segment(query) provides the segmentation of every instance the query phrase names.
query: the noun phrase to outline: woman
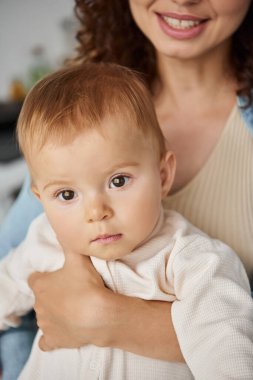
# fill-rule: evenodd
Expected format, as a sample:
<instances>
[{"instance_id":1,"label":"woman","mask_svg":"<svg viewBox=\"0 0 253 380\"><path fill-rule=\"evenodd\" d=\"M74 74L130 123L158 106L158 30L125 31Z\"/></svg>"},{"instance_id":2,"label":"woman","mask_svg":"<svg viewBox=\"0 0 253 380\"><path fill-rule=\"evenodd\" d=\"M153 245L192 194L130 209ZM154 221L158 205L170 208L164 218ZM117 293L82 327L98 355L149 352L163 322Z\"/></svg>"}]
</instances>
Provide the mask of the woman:
<instances>
[{"instance_id":1,"label":"woman","mask_svg":"<svg viewBox=\"0 0 253 380\"><path fill-rule=\"evenodd\" d=\"M110 0L76 0L76 11L82 26L77 36L79 44L77 61L112 61L142 71L152 92L160 124L166 140L177 157L177 171L172 193L167 197L166 206L177 210L210 235L224 241L234 248L242 260L249 274L253 271L252 235L253 223L252 207L253 197L253 140L249 132L253 127L253 111L251 90L253 86L253 45L252 41L253 9L251 0L153 0ZM40 345L43 350L50 350L59 347L77 347L90 343L121 348L139 354L156 358L178 361L183 360L174 331L171 314L171 305L131 298L115 294L105 288L89 262L73 256L62 270L48 274L34 274L29 281L36 295L36 309L38 323L44 333ZM7 227L21 219L24 234L29 224L18 211L19 206L25 205L26 214L31 209L35 211L36 207L27 201L27 192L24 192L13 209L2 230L16 236L17 232L13 229L7 231ZM248 108L239 109L238 103ZM5 242L11 240L5 237ZM88 281L83 281L85 275Z\"/></svg>"}]
</instances>

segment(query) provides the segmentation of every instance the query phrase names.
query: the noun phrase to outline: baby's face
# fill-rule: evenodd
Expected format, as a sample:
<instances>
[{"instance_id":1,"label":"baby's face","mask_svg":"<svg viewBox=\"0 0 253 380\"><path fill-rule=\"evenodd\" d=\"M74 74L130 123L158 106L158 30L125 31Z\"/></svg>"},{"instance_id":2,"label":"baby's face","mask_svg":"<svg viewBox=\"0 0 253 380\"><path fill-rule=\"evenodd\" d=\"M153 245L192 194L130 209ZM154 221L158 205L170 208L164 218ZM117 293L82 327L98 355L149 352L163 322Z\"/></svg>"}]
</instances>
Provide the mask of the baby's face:
<instances>
[{"instance_id":1,"label":"baby's face","mask_svg":"<svg viewBox=\"0 0 253 380\"><path fill-rule=\"evenodd\" d=\"M42 202L50 222L63 249L104 259L117 259L129 253L144 242L153 231L159 217L162 194L165 190L161 179L164 175L164 169L159 161L149 140L145 140L142 134L128 127L127 122L117 117L103 120L102 129L106 132L102 135L97 129L87 130L77 137L70 144L60 145L55 145L46 144L34 159L31 168L35 184L34 190Z\"/></svg>"}]
</instances>

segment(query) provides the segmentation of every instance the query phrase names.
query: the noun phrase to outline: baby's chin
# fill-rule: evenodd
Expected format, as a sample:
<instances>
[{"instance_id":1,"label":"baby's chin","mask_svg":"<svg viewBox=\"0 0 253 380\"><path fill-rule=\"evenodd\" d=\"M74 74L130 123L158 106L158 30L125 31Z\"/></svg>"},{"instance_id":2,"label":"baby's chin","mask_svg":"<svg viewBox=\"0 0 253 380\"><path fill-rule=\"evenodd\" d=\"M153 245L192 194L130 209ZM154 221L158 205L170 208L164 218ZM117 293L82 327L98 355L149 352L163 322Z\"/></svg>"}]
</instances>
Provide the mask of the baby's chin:
<instances>
[{"instance_id":1,"label":"baby's chin","mask_svg":"<svg viewBox=\"0 0 253 380\"><path fill-rule=\"evenodd\" d=\"M113 261L121 259L129 254L133 251L133 248L120 247L109 247L107 246L105 250L105 247L97 247L99 248L95 250L91 250L88 255L88 256L92 257L96 257L96 258L108 261Z\"/></svg>"},{"instance_id":2,"label":"baby's chin","mask_svg":"<svg viewBox=\"0 0 253 380\"><path fill-rule=\"evenodd\" d=\"M117 252L106 252L108 253L92 254L88 256L93 257L103 260L108 261L113 261L118 260L122 258L128 254L129 252L124 254Z\"/></svg>"}]
</instances>

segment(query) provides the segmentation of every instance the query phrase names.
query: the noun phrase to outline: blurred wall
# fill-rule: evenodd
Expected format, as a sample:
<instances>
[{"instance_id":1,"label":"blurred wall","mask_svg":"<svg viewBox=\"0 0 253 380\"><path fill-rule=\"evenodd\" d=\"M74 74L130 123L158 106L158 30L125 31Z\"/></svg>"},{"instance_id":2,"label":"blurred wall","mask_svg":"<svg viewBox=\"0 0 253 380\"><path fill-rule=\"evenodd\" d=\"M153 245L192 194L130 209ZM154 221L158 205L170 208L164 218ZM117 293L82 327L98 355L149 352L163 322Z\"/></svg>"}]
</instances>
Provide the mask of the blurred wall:
<instances>
[{"instance_id":1,"label":"blurred wall","mask_svg":"<svg viewBox=\"0 0 253 380\"><path fill-rule=\"evenodd\" d=\"M34 58L30 51L36 46L44 46L45 56L52 69L58 67L66 57L72 55L74 48L74 34L77 27L73 13L74 0L0 0L0 101L7 99L10 83L15 78L19 78L26 82L29 70L33 62Z\"/></svg>"}]
</instances>

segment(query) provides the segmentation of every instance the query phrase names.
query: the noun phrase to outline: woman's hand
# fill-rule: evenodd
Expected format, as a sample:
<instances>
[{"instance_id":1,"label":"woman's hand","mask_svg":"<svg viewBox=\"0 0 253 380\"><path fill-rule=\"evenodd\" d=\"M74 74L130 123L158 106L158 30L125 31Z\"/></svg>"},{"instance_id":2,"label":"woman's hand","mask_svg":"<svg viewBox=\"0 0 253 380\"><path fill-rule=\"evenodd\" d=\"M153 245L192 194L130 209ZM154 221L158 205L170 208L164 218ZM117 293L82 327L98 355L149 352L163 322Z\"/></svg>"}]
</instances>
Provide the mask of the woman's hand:
<instances>
[{"instance_id":1,"label":"woman's hand","mask_svg":"<svg viewBox=\"0 0 253 380\"><path fill-rule=\"evenodd\" d=\"M105 287L101 278L94 268L89 258L76 254L67 253L65 256L65 264L63 268L57 271L49 273L35 273L30 276L29 281L29 285L32 289L35 295L35 307L38 325L43 333L39 343L40 348L44 351L48 351L57 348L76 348L91 343L99 345L103 345L103 334L101 330L105 323L100 320L102 301L105 294L109 292Z\"/></svg>"},{"instance_id":2,"label":"woman's hand","mask_svg":"<svg viewBox=\"0 0 253 380\"><path fill-rule=\"evenodd\" d=\"M94 268L89 258L74 254L67 254L64 267L60 270L50 273L34 273L29 280L29 284L34 292L36 300L35 305L38 325L43 333L39 345L43 351L49 351L58 348L77 348L87 344L93 344L97 346L105 346L117 348L148 357L173 361L184 361L180 350L171 319L171 304L167 302L147 301L114 293L105 287L103 281Z\"/></svg>"}]
</instances>

